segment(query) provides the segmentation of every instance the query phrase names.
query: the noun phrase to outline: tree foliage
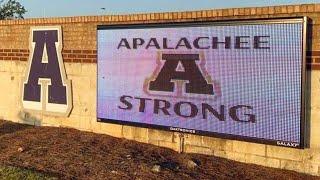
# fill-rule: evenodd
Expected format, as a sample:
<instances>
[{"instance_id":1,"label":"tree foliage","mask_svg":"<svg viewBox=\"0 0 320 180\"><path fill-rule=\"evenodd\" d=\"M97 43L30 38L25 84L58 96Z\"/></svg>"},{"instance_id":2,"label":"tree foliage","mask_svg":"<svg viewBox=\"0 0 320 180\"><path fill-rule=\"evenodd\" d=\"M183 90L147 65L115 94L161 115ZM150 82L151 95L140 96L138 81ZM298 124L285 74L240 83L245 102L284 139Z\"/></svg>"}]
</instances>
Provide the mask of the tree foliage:
<instances>
[{"instance_id":1,"label":"tree foliage","mask_svg":"<svg viewBox=\"0 0 320 180\"><path fill-rule=\"evenodd\" d=\"M21 19L25 18L23 16L26 12L26 11L23 5L21 5L18 1L14 0L0 0L0 19Z\"/></svg>"}]
</instances>

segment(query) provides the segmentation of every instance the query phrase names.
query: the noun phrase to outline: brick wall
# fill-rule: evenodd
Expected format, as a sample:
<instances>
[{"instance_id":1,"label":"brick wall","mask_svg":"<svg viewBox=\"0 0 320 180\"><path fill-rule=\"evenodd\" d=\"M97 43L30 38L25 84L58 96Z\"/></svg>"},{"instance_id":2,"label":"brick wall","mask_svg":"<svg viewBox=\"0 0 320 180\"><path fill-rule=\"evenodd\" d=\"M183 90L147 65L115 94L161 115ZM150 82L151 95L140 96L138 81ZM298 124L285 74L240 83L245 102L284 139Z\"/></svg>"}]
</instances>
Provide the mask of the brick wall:
<instances>
[{"instance_id":1,"label":"brick wall","mask_svg":"<svg viewBox=\"0 0 320 180\"><path fill-rule=\"evenodd\" d=\"M17 122L44 125L70 127L93 132L108 134L117 137L130 139L186 152L208 154L231 159L242 162L251 163L272 167L293 170L320 176L320 99L320 4L242 8L210 10L187 12L157 13L123 15L70 17L0 21L0 88L0 118ZM97 25L112 24L133 24L167 22L179 22L208 21L232 19L244 19L276 17L295 17L297 16L307 16L312 20L309 24L308 65L308 91L312 98L308 100L307 112L311 126L310 133L310 148L303 150L286 148L260 144L193 135L186 135L181 147L179 133L119 125L98 123L96 119L96 70L97 55L96 32ZM63 55L67 76L72 81L73 101L74 108L68 118L50 116L41 114L28 114L22 111L21 98L21 83L27 64L29 53L29 42L30 26L48 26L50 25L61 25L63 32Z\"/></svg>"},{"instance_id":2,"label":"brick wall","mask_svg":"<svg viewBox=\"0 0 320 180\"><path fill-rule=\"evenodd\" d=\"M0 44L0 60L15 60L24 61L27 56L26 51L28 51L28 41L29 27L37 25L49 25L58 24L63 26L64 40L64 49L63 54L66 62L75 62L96 63L94 55L96 55L96 25L111 24L137 24L146 23L169 22L212 21L216 20L235 19L265 18L274 17L285 17L306 16L310 17L312 21L309 26L312 39L312 44L309 44L308 53L308 60L309 68L320 69L320 62L319 58L320 50L320 30L319 16L320 10L320 4L307 4L303 5L276 6L264 7L242 8L210 10L187 12L154 13L142 14L122 15L100 16L63 17L59 18L44 18L20 20L10 20L0 21L0 36L1 42L7 42ZM17 51L24 53L21 55Z\"/></svg>"}]
</instances>

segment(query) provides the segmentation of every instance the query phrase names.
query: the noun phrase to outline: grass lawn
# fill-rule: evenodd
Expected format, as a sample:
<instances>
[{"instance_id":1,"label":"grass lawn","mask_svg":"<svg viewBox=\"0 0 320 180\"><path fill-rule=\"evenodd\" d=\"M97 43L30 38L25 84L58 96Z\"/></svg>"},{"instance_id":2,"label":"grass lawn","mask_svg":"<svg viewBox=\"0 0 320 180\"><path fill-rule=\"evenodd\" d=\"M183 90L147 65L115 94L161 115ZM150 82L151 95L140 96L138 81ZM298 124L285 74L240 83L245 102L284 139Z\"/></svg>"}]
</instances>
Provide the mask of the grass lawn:
<instances>
[{"instance_id":1,"label":"grass lawn","mask_svg":"<svg viewBox=\"0 0 320 180\"><path fill-rule=\"evenodd\" d=\"M27 170L19 168L4 166L0 166L0 179L15 179L32 180L39 180L48 179L52 180L57 178L50 177L30 170Z\"/></svg>"}]
</instances>

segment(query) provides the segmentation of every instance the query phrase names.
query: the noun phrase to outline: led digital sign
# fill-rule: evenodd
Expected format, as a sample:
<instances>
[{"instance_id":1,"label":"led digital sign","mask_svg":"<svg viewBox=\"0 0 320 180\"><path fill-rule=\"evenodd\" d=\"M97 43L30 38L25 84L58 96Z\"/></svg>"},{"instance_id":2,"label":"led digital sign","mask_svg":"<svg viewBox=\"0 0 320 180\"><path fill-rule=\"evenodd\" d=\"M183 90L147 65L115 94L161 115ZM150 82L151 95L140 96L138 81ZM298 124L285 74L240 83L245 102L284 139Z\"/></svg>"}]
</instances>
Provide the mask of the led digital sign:
<instances>
[{"instance_id":1,"label":"led digital sign","mask_svg":"<svg viewBox=\"0 0 320 180\"><path fill-rule=\"evenodd\" d=\"M98 79L97 116L99 121L104 122L124 124L198 134L270 144L300 148L304 147L304 90L306 23L306 18L288 18L284 19L256 20L215 22L113 26L99 26L97 34L98 42Z\"/></svg>"}]
</instances>

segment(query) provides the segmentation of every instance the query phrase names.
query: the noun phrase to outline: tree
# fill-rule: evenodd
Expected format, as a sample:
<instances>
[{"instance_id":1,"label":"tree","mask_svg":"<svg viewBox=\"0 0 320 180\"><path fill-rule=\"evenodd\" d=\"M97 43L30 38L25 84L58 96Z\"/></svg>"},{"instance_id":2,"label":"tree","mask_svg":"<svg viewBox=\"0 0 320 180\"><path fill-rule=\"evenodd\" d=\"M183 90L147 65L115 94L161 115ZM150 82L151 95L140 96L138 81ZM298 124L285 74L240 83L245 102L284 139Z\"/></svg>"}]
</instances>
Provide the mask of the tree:
<instances>
[{"instance_id":1,"label":"tree","mask_svg":"<svg viewBox=\"0 0 320 180\"><path fill-rule=\"evenodd\" d=\"M24 7L24 6L19 3L18 1L14 0L0 0L0 20L7 19L21 19L25 18L22 16L27 12Z\"/></svg>"}]
</instances>

